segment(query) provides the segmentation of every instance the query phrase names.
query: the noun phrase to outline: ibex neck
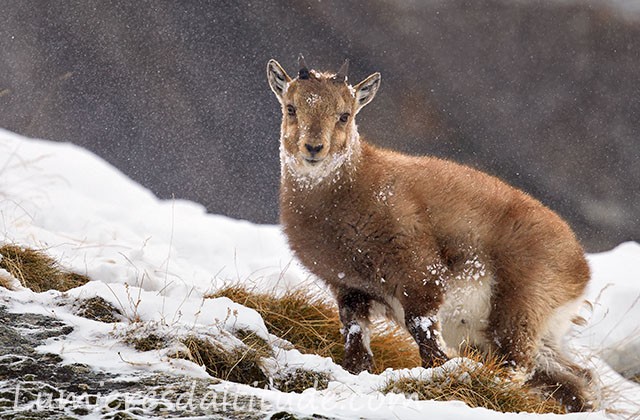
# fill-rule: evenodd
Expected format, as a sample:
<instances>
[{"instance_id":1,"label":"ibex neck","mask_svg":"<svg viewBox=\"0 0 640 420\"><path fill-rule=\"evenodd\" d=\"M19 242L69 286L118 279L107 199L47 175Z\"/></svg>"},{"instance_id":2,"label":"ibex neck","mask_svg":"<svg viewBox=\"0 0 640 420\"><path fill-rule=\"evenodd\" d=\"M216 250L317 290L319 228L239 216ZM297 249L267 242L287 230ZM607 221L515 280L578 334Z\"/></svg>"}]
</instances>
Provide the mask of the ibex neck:
<instances>
[{"instance_id":1,"label":"ibex neck","mask_svg":"<svg viewBox=\"0 0 640 420\"><path fill-rule=\"evenodd\" d=\"M316 167L308 167L302 166L297 162L295 157L287 154L283 147L281 147L280 155L281 159L281 173L283 182L292 184L301 189L311 189L343 182L354 177L360 161L362 150L360 138L357 130L353 130L349 138L347 146L344 153L336 154L331 154Z\"/></svg>"}]
</instances>

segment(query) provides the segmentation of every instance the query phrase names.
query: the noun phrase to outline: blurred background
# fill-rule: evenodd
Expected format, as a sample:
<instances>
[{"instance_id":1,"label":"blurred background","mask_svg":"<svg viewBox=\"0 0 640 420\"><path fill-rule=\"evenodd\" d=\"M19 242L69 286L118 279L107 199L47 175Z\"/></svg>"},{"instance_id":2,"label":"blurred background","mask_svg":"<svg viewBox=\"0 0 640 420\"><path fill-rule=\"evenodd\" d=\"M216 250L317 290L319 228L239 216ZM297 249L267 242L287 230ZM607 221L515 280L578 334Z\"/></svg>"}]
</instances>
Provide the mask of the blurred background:
<instances>
[{"instance_id":1,"label":"blurred background","mask_svg":"<svg viewBox=\"0 0 640 420\"><path fill-rule=\"evenodd\" d=\"M90 149L163 198L182 198L202 203L210 212L262 223L277 223L280 108L266 81L265 69L268 59L275 58L293 75L297 72L296 58L302 52L311 68L335 71L347 56L351 60L350 81L354 84L376 70L382 72L382 85L375 100L357 117L360 130L372 143L414 154L430 154L466 163L500 177L536 197L568 219L589 252L608 249L624 241L640 239L640 2L619 0L526 0L208 1L59 1L3 0L0 18L0 127L29 136L74 143Z\"/></svg>"}]
</instances>

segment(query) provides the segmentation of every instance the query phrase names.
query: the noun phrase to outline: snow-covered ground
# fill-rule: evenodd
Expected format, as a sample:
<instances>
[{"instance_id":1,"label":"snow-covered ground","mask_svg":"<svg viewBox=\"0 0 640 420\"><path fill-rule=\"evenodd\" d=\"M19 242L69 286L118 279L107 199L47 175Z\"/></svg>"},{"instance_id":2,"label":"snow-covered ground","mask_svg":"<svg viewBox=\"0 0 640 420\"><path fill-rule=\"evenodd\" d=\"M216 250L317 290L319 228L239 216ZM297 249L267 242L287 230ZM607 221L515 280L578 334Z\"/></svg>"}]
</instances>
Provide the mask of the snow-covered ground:
<instances>
[{"instance_id":1,"label":"snow-covered ground","mask_svg":"<svg viewBox=\"0 0 640 420\"><path fill-rule=\"evenodd\" d=\"M179 200L162 201L90 152L69 144L28 139L0 129L0 241L45 250L65 266L94 280L65 294L53 291L38 294L26 289L11 291L0 289L0 304L15 314L31 312L51 316L75 327L71 334L47 341L39 350L59 354L66 363L85 363L96 369L133 377L151 372L165 372L191 378L207 377L203 368L187 361L168 357L169 349L140 352L125 344L121 339L143 325L165 335L200 334L223 342L233 340L229 332L240 328L255 331L259 336L277 344L273 369L287 370L304 367L330 373L332 380L325 391L310 389L299 395L223 382L214 387L216 392L228 391L253 396L268 403L271 410L339 418L406 419L431 418L482 419L535 417L531 414L498 413L453 402L416 401L397 395L384 395L377 391L387 379L403 374L428 374L421 367L409 371L351 375L327 359L278 346L276 337L270 335L259 313L224 298L204 300L203 295L228 283L250 284L262 290L281 291L297 286L324 292L323 287L295 263L278 226L257 225L206 213L201 205ZM584 315L590 322L574 331L572 341L577 357L600 373L602 384L602 409L596 413L572 414L574 418L638 417L640 410L640 386L622 378L614 370L640 373L640 303L640 244L626 243L609 252L588 256L594 273L588 296L594 310ZM67 302L94 296L102 297L126 314L121 322L106 324L77 316ZM0 276L10 276L0 269Z\"/></svg>"}]
</instances>

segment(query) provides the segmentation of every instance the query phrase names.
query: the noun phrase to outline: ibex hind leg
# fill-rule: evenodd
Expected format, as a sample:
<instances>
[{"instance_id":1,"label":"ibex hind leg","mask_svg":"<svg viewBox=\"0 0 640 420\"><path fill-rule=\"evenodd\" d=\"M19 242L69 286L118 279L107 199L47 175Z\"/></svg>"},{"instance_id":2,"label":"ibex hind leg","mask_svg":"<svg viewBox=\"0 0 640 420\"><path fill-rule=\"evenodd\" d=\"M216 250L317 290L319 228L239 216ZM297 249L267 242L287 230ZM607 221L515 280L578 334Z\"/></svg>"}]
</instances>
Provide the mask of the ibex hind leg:
<instances>
[{"instance_id":1,"label":"ibex hind leg","mask_svg":"<svg viewBox=\"0 0 640 420\"><path fill-rule=\"evenodd\" d=\"M536 307L532 303L526 292L505 282L497 282L494 288L487 328L485 334L489 345L496 354L504 358L506 362L515 367L529 371L533 367L536 344L541 335L542 323Z\"/></svg>"},{"instance_id":2,"label":"ibex hind leg","mask_svg":"<svg viewBox=\"0 0 640 420\"><path fill-rule=\"evenodd\" d=\"M579 412L593 409L594 398L592 389L593 375L589 370L580 367L568 359L558 348L554 343L544 340L535 358L535 365L533 373L527 384L547 396L554 398L570 412Z\"/></svg>"}]
</instances>

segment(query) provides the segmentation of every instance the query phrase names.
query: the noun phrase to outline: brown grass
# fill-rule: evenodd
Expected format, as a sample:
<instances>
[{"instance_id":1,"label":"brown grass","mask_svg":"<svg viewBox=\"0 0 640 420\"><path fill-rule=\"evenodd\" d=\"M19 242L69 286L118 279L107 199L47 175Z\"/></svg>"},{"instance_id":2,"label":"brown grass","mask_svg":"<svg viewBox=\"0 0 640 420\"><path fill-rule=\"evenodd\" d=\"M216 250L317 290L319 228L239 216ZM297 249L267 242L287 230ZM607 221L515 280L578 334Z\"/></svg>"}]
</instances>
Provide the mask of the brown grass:
<instances>
[{"instance_id":1,"label":"brown grass","mask_svg":"<svg viewBox=\"0 0 640 420\"><path fill-rule=\"evenodd\" d=\"M136 350L144 352L148 351L157 350L164 348L167 344L166 338L155 334L149 334L142 336L137 336L125 337L125 343L133 346Z\"/></svg>"},{"instance_id":2,"label":"brown grass","mask_svg":"<svg viewBox=\"0 0 640 420\"><path fill-rule=\"evenodd\" d=\"M462 401L472 407L481 407L504 412L565 413L564 408L551 398L545 398L531 389L509 379L511 373L499 359L468 352L465 357L482 363L479 367L471 369L463 366L458 370L426 380L408 377L388 383L381 392L403 393L419 399L447 401L454 400ZM289 341L300 351L333 358L337 363L341 363L344 355L343 338L340 332L341 325L336 307L319 298L310 296L302 291L291 291L280 297L264 293L257 293L238 286L225 288L206 297L227 297L236 302L260 312L270 333ZM409 335L398 327L379 324L373 331L371 345L377 373L389 367L397 369L420 366L421 362L415 344ZM274 385L289 391L299 392L307 387L324 385L323 378L305 373L282 378L280 382L274 381Z\"/></svg>"},{"instance_id":3,"label":"brown grass","mask_svg":"<svg viewBox=\"0 0 640 420\"><path fill-rule=\"evenodd\" d=\"M100 296L95 296L90 298L82 300L77 303L76 315L93 320L106 323L114 323L120 321L123 317L122 312Z\"/></svg>"},{"instance_id":4,"label":"brown grass","mask_svg":"<svg viewBox=\"0 0 640 420\"><path fill-rule=\"evenodd\" d=\"M389 382L380 392L387 393L401 393L411 398L422 400L451 401L461 401L472 407L483 407L496 411L511 412L550 413L562 414L566 412L563 406L551 397L545 398L526 386L510 380L510 373L500 359L483 356L473 353L464 356L482 364L470 368L464 365L440 375L434 374L433 378L425 379L407 377Z\"/></svg>"},{"instance_id":5,"label":"brown grass","mask_svg":"<svg viewBox=\"0 0 640 420\"><path fill-rule=\"evenodd\" d=\"M295 392L300 393L309 388L326 389L329 382L329 374L303 369L296 369L290 372L280 372L271 378L267 377L262 365L263 358L274 357L273 349L269 343L252 331L240 329L233 333L243 344L231 349L214 341L202 337L190 336L181 340L188 350L187 354L180 352L172 356L189 360L205 367L207 373L216 378L254 386L263 387L269 384L275 389L285 392ZM141 345L147 344L153 338L139 337L130 341L138 350L142 350Z\"/></svg>"},{"instance_id":6,"label":"brown grass","mask_svg":"<svg viewBox=\"0 0 640 420\"><path fill-rule=\"evenodd\" d=\"M249 347L241 347L231 350L224 348L218 344L206 339L194 336L190 336L182 340L189 352L185 358L205 367L208 374L219 379L260 387L265 387L268 383L268 379L262 369L261 360L264 354Z\"/></svg>"},{"instance_id":7,"label":"brown grass","mask_svg":"<svg viewBox=\"0 0 640 420\"><path fill-rule=\"evenodd\" d=\"M264 339L257 335L255 331L253 331L242 329L237 329L233 334L246 346L248 350L256 353L260 357L270 357L274 356L273 349L269 343Z\"/></svg>"},{"instance_id":8,"label":"brown grass","mask_svg":"<svg viewBox=\"0 0 640 420\"><path fill-rule=\"evenodd\" d=\"M61 268L56 261L41 251L21 247L14 245L4 245L0 247L0 268L6 270L14 277L19 280L22 285L36 292L41 292L54 289L63 292L82 285L88 282L89 278L83 275L67 271ZM6 287L9 284L1 284Z\"/></svg>"},{"instance_id":9,"label":"brown grass","mask_svg":"<svg viewBox=\"0 0 640 420\"><path fill-rule=\"evenodd\" d=\"M292 343L299 351L331 358L337 363L342 363L344 356L343 336L340 332L341 325L336 307L316 297L312 297L302 291L291 291L280 297L264 293L257 293L238 286L231 286L206 296L210 298L227 297L238 303L256 310L263 318L268 329L271 333ZM371 348L374 355L375 371L380 372L388 368L402 368L419 366L421 362L415 344L410 336L402 329L394 325L384 324L384 329L379 326L372 330Z\"/></svg>"},{"instance_id":10,"label":"brown grass","mask_svg":"<svg viewBox=\"0 0 640 420\"><path fill-rule=\"evenodd\" d=\"M318 390L322 390L327 389L329 382L329 375L326 373L313 371L311 370L298 368L293 371L277 377L273 378L273 387L283 392L289 392L302 393L305 389L314 388Z\"/></svg>"}]
</instances>

